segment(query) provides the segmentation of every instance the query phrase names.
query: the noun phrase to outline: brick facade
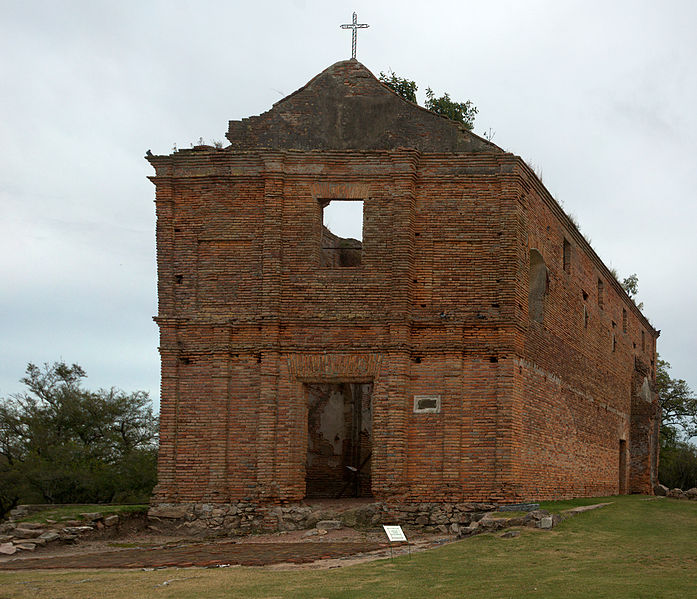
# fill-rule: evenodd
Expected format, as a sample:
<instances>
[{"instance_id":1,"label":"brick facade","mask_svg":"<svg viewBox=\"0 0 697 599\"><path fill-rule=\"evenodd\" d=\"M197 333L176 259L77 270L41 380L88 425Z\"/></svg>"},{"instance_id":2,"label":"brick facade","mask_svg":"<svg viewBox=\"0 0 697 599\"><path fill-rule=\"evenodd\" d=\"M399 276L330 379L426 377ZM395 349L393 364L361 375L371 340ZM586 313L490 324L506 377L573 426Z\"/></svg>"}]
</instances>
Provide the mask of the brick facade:
<instances>
[{"instance_id":1,"label":"brick facade","mask_svg":"<svg viewBox=\"0 0 697 599\"><path fill-rule=\"evenodd\" d=\"M155 169L160 346L162 369L160 461L155 504L297 501L324 488L395 502L513 501L652 491L657 467L657 405L654 388L655 331L522 159L393 94L356 60L337 63L260 116L230 123L228 148L198 147L148 159ZM334 199L363 201L363 241L342 240L323 227L323 206ZM434 410L414 411L420 397ZM356 484L347 465L360 470Z\"/></svg>"}]
</instances>

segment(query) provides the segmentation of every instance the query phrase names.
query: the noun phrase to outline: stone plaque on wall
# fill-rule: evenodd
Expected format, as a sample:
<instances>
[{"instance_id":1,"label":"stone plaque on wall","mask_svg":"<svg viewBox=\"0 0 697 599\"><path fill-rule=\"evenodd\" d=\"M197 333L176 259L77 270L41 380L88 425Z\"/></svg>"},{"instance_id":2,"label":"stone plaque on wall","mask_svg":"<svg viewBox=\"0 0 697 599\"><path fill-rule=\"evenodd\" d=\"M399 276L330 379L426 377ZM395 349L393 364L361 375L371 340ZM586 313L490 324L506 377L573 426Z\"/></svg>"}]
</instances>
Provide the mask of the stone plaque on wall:
<instances>
[{"instance_id":1,"label":"stone plaque on wall","mask_svg":"<svg viewBox=\"0 0 697 599\"><path fill-rule=\"evenodd\" d=\"M441 395L414 395L414 404L413 409L414 413L440 413L441 405Z\"/></svg>"}]
</instances>

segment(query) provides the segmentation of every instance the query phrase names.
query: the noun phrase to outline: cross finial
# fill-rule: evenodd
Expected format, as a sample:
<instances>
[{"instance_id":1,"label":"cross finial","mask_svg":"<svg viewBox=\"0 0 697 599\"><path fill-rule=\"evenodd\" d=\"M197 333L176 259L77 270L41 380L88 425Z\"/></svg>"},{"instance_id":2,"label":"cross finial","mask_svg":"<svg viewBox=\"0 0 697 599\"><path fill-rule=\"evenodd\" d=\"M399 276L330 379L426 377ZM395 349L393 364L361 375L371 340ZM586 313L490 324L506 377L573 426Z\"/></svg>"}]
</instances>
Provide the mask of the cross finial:
<instances>
[{"instance_id":1,"label":"cross finial","mask_svg":"<svg viewBox=\"0 0 697 599\"><path fill-rule=\"evenodd\" d=\"M339 26L343 29L352 29L352 59L356 59L357 30L359 28L367 28L370 26L367 24L361 24L357 23L357 16L356 12L353 12L353 19L351 24L343 24Z\"/></svg>"}]
</instances>

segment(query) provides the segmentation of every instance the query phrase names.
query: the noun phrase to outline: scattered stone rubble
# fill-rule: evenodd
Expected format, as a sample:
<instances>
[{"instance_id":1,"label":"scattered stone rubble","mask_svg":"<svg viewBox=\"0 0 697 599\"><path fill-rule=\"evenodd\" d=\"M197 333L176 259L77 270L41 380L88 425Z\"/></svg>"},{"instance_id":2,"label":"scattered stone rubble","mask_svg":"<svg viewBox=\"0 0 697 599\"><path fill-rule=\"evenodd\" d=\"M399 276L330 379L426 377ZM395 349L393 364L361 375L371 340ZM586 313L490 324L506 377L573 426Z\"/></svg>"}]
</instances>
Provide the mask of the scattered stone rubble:
<instances>
[{"instance_id":1,"label":"scattered stone rubble","mask_svg":"<svg viewBox=\"0 0 697 599\"><path fill-rule=\"evenodd\" d=\"M49 520L45 523L22 522L30 513L30 506L19 506L10 512L8 521L0 524L0 555L13 555L21 551L34 551L39 547L57 543L64 544L77 542L80 538L97 530L117 526L120 520L119 515L111 515L105 516L101 513L80 513L80 520L65 518L58 521Z\"/></svg>"},{"instance_id":2,"label":"scattered stone rubble","mask_svg":"<svg viewBox=\"0 0 697 599\"><path fill-rule=\"evenodd\" d=\"M661 484L657 484L654 488L655 495L660 496L665 496L671 498L691 500L697 500L697 487L694 487L685 491L679 488L667 489L669 488Z\"/></svg>"}]
</instances>

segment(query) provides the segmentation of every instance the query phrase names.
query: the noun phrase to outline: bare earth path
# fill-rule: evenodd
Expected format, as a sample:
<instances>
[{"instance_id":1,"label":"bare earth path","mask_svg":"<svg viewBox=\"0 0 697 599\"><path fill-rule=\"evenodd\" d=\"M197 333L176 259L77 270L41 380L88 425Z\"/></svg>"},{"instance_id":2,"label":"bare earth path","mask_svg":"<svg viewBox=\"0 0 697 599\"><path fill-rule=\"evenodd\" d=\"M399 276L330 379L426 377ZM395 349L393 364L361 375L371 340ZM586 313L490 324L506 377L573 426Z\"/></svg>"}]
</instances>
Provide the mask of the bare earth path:
<instances>
[{"instance_id":1,"label":"bare earth path","mask_svg":"<svg viewBox=\"0 0 697 599\"><path fill-rule=\"evenodd\" d=\"M286 568L309 567L331 567L389 556L390 549L382 530L359 531L347 528L312 535L305 531L259 534L218 541L189 539L142 534L120 539L118 543L95 541L49 548L40 548L34 553L0 557L0 570L147 568L176 567L210 567L230 565L259 566L270 566ZM412 552L447 541L444 535L415 533L410 536ZM395 545L395 554L407 548Z\"/></svg>"},{"instance_id":2,"label":"bare earth path","mask_svg":"<svg viewBox=\"0 0 697 599\"><path fill-rule=\"evenodd\" d=\"M225 542L222 543L187 545L175 547L125 549L87 554L29 558L4 562L0 566L4 570L65 569L90 568L100 569L111 568L143 568L236 565L255 566L283 563L307 563L322 559L335 559L383 549L388 545L368 542L284 543L243 543Z\"/></svg>"}]
</instances>

